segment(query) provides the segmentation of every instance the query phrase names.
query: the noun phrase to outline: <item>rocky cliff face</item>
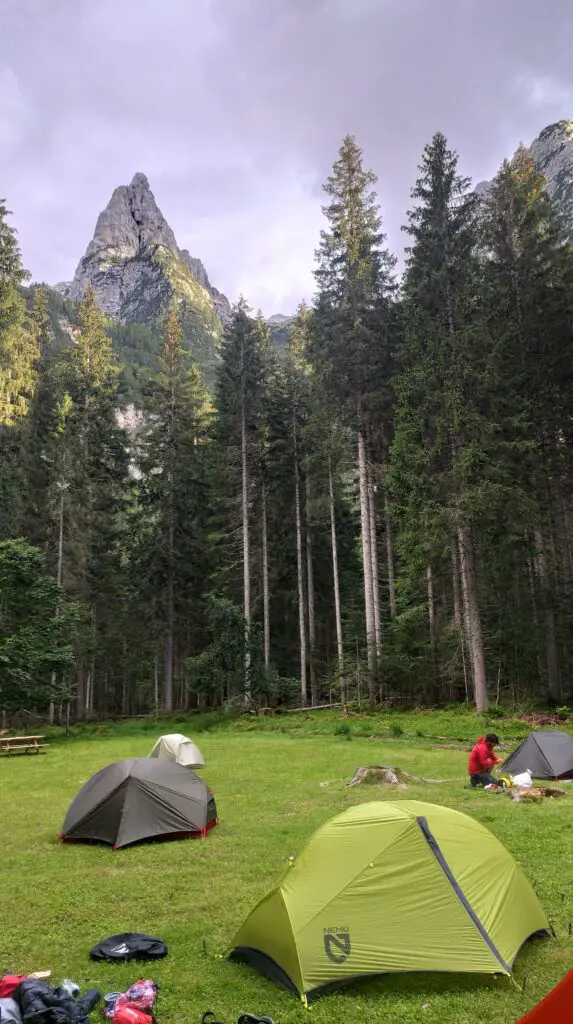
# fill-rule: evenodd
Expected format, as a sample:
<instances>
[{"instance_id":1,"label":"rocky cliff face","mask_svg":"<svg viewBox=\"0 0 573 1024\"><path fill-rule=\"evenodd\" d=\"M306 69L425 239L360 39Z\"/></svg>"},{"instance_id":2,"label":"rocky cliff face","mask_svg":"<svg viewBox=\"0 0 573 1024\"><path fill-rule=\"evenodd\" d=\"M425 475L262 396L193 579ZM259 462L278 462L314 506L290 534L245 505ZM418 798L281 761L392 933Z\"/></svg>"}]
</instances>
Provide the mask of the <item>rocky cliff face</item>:
<instances>
[{"instance_id":1,"label":"rocky cliff face","mask_svg":"<svg viewBox=\"0 0 573 1024\"><path fill-rule=\"evenodd\" d=\"M120 186L115 190L107 207L98 217L94 236L78 266L73 281L55 286L65 297L73 301L80 301L88 286L93 287L99 307L108 315L121 322L154 323L174 295L185 304L186 311L202 322L204 329L215 337L220 335L221 325L230 311L228 300L211 285L201 262L178 248L174 234L158 207L145 175L137 173L129 186Z\"/></svg>"},{"instance_id":2,"label":"rocky cliff face","mask_svg":"<svg viewBox=\"0 0 573 1024\"><path fill-rule=\"evenodd\" d=\"M546 191L557 207L573 237L573 121L562 120L545 128L529 147L537 169L546 179ZM487 194L490 182L482 182L475 188L479 195Z\"/></svg>"}]
</instances>

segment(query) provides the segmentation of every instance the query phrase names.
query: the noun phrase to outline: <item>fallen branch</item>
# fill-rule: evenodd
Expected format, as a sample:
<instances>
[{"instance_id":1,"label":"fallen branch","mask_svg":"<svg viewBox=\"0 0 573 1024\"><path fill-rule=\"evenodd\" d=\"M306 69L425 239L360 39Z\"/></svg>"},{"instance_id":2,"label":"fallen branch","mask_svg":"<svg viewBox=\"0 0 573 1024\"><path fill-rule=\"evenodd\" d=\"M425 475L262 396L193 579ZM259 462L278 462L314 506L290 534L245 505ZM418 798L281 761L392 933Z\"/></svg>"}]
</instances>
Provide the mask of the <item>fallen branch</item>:
<instances>
[{"instance_id":1,"label":"fallen branch","mask_svg":"<svg viewBox=\"0 0 573 1024\"><path fill-rule=\"evenodd\" d=\"M287 713L291 714L294 713L301 713L327 709L338 708L342 706L341 703L334 703L332 704L328 704L316 706L309 706L293 708L289 708L285 709Z\"/></svg>"},{"instance_id":2,"label":"fallen branch","mask_svg":"<svg viewBox=\"0 0 573 1024\"><path fill-rule=\"evenodd\" d=\"M544 798L551 799L558 798L566 795L565 791L559 789L548 787L526 787L522 788L516 787L510 787L507 791L514 802L519 802L526 800L541 803Z\"/></svg>"}]
</instances>

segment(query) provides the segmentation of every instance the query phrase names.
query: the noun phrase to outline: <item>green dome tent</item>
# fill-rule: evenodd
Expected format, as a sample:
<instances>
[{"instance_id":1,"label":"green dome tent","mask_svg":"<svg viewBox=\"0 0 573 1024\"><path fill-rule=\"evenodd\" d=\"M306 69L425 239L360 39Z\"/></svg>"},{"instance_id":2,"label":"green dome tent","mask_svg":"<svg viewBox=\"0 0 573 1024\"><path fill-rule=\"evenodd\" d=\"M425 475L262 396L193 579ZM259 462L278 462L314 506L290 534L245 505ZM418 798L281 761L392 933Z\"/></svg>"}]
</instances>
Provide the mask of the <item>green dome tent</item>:
<instances>
[{"instance_id":1,"label":"green dome tent","mask_svg":"<svg viewBox=\"0 0 573 1024\"><path fill-rule=\"evenodd\" d=\"M549 922L532 888L509 852L485 827L464 814L444 807L413 801L363 803L344 812L318 830L272 891L257 905L234 938L230 958L254 966L265 975L300 994L305 1001L327 987L382 973L429 971L509 974L519 949L531 934L549 931Z\"/></svg>"}]
</instances>

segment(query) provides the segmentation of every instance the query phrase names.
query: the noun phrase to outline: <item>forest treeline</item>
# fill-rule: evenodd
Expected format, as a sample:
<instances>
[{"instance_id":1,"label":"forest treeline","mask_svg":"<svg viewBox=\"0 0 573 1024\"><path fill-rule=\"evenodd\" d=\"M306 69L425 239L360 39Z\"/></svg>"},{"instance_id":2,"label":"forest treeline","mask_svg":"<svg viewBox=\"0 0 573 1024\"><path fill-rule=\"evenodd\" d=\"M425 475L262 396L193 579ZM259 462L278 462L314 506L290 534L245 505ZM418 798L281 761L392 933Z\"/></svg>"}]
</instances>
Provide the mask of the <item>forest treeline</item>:
<instances>
[{"instance_id":1,"label":"forest treeline","mask_svg":"<svg viewBox=\"0 0 573 1024\"><path fill-rule=\"evenodd\" d=\"M547 700L559 706L572 694L568 666L573 655L573 423L573 249L527 150L504 164L485 197L477 197L441 133L436 135L423 153L404 230L409 238L401 281L383 235L374 174L365 169L356 140L346 137L325 187L326 227L317 241L314 303L301 307L283 352L273 347L265 323L240 300L225 330L214 386L209 393L185 346L175 303L164 319L158 369L148 372L129 431L120 426L121 371L106 322L89 290L68 335L55 334L44 288L26 289L18 244L4 204L0 208L0 707L8 715L23 708L76 717L253 703L314 704L337 700L471 701L482 712L491 701Z\"/></svg>"}]
</instances>

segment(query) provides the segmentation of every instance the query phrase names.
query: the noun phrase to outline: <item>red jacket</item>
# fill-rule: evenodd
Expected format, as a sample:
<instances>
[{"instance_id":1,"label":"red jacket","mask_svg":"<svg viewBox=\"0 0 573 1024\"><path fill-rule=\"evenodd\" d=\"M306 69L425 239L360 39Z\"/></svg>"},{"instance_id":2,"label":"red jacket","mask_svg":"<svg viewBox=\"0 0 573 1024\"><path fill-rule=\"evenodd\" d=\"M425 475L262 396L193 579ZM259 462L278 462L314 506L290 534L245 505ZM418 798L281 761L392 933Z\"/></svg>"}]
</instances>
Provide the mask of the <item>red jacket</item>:
<instances>
[{"instance_id":1,"label":"red jacket","mask_svg":"<svg viewBox=\"0 0 573 1024\"><path fill-rule=\"evenodd\" d=\"M479 774L490 772L493 767L501 761L494 753L493 747L486 741L484 737L480 737L470 754L468 764L468 772L470 775Z\"/></svg>"}]
</instances>

